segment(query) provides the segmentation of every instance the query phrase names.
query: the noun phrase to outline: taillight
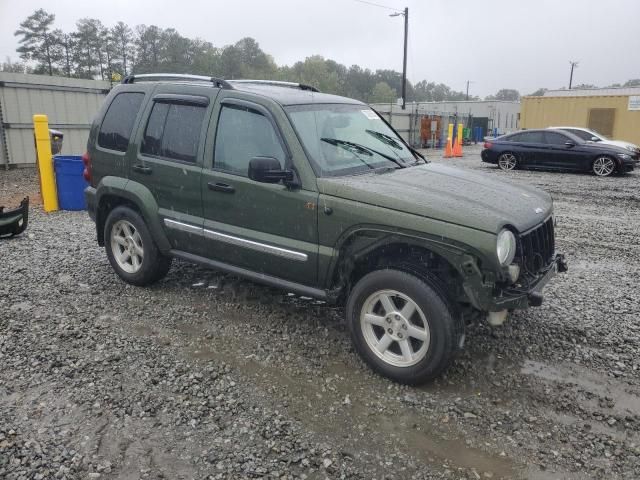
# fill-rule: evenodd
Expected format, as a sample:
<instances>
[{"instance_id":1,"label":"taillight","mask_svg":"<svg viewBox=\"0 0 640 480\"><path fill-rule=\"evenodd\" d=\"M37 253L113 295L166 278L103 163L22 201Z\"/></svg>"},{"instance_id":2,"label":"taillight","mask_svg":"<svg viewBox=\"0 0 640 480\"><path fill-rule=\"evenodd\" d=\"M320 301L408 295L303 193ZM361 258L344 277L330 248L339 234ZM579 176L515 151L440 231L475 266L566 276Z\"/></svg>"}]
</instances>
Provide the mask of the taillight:
<instances>
[{"instance_id":1,"label":"taillight","mask_svg":"<svg viewBox=\"0 0 640 480\"><path fill-rule=\"evenodd\" d=\"M484 142L484 148L486 149L490 149L492 147L492 143L488 142Z\"/></svg>"},{"instance_id":2,"label":"taillight","mask_svg":"<svg viewBox=\"0 0 640 480\"><path fill-rule=\"evenodd\" d=\"M87 182L91 183L92 178L91 173L91 160L88 152L85 152L82 157L83 165L84 163L83 177Z\"/></svg>"}]
</instances>

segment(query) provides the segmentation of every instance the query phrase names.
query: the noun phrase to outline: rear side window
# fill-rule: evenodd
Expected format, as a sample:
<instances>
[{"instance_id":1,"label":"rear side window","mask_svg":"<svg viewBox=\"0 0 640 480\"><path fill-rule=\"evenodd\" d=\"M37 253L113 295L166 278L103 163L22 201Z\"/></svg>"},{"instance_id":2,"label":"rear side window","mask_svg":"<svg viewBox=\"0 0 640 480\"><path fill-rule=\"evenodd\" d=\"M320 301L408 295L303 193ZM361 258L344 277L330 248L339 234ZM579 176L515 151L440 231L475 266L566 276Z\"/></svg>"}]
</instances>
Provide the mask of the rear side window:
<instances>
[{"instance_id":1,"label":"rear side window","mask_svg":"<svg viewBox=\"0 0 640 480\"><path fill-rule=\"evenodd\" d=\"M240 175L247 176L249 163L252 158L258 156L266 156L276 158L282 166L285 161L285 153L275 130L269 119L256 110L241 106L227 105L222 108L217 129L215 144L214 168Z\"/></svg>"},{"instance_id":2,"label":"rear side window","mask_svg":"<svg viewBox=\"0 0 640 480\"><path fill-rule=\"evenodd\" d=\"M162 157L192 163L196 162L199 141L206 108L201 106L155 102L146 127L141 149L141 153L148 155Z\"/></svg>"},{"instance_id":3,"label":"rear side window","mask_svg":"<svg viewBox=\"0 0 640 480\"><path fill-rule=\"evenodd\" d=\"M543 132L534 131L532 132L524 132L520 134L519 142L528 143L544 143Z\"/></svg>"},{"instance_id":4,"label":"rear side window","mask_svg":"<svg viewBox=\"0 0 640 480\"><path fill-rule=\"evenodd\" d=\"M564 145L570 139L563 135L555 132L545 132L545 139L547 144L556 145Z\"/></svg>"},{"instance_id":5,"label":"rear side window","mask_svg":"<svg viewBox=\"0 0 640 480\"><path fill-rule=\"evenodd\" d=\"M123 152L127 150L134 123L144 97L144 93L129 92L127 93L121 93L114 97L105 115L100 128L98 136L98 145L103 148Z\"/></svg>"}]
</instances>

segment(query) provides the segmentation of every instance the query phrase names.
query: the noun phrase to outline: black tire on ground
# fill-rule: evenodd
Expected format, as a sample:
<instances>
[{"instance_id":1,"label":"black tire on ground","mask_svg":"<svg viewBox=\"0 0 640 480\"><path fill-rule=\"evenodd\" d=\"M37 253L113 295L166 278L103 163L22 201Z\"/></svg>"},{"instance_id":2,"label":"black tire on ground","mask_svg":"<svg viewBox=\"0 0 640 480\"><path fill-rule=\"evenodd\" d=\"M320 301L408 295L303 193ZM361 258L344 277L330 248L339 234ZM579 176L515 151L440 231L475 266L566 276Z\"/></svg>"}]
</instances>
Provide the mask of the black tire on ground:
<instances>
[{"instance_id":1,"label":"black tire on ground","mask_svg":"<svg viewBox=\"0 0 640 480\"><path fill-rule=\"evenodd\" d=\"M150 233L141 215L132 209L126 206L118 206L111 211L106 220L104 233L106 254L112 267L121 279L128 283L138 286L144 286L149 285L161 279L166 275L170 268L172 259L161 254L152 238ZM140 267L136 272L130 273L126 271L119 265L114 257L114 253L112 249L111 234L115 224L120 220L124 220L133 225L139 234L141 241L144 254Z\"/></svg>"},{"instance_id":2,"label":"black tire on ground","mask_svg":"<svg viewBox=\"0 0 640 480\"><path fill-rule=\"evenodd\" d=\"M425 383L437 377L449 367L453 360L457 351L460 331L454 315L454 310L438 285L432 280L395 269L385 269L372 272L364 276L355 286L351 292L347 302L346 315L354 346L362 358L374 371L399 383L413 385ZM365 338L361 318L366 307L365 302L379 291L392 290L407 296L416 304L426 317L430 337L425 355L419 362L408 366L397 366L389 363L376 354ZM384 328L381 335L385 335Z\"/></svg>"}]
</instances>

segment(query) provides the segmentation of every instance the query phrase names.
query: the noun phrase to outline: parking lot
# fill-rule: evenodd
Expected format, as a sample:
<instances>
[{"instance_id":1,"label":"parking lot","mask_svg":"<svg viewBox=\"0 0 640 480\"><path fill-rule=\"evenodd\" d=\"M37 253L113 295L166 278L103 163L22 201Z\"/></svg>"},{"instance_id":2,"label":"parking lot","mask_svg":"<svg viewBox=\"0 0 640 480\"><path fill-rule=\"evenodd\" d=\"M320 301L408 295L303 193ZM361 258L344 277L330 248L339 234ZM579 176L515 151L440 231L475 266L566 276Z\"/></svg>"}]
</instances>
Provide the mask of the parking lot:
<instances>
[{"instance_id":1,"label":"parking lot","mask_svg":"<svg viewBox=\"0 0 640 480\"><path fill-rule=\"evenodd\" d=\"M184 479L225 478L499 479L631 479L640 477L640 294L637 286L640 269L640 172L603 179L590 175L524 171L502 172L496 166L480 163L479 147L469 147L463 159L441 159L439 150L431 159L541 188L555 198L557 250L566 254L570 271L555 278L546 288L543 306L512 314L504 327L493 329L484 323L468 326L465 349L445 376L427 387L402 387L373 374L353 352L341 309L177 261L166 278L151 288L137 288L119 281L95 240L95 228L85 212L44 213L34 205L26 233L0 243L0 478ZM34 195L38 188L34 169L0 171L0 205L15 206L24 194Z\"/></svg>"}]
</instances>

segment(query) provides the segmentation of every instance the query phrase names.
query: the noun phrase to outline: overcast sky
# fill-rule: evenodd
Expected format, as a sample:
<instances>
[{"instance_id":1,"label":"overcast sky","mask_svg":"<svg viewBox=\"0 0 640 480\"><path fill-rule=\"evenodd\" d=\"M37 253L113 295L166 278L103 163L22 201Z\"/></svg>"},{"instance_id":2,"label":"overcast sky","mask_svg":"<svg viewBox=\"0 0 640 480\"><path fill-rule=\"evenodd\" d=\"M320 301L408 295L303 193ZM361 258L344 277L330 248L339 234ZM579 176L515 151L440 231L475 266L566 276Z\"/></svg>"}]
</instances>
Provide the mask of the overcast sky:
<instances>
[{"instance_id":1,"label":"overcast sky","mask_svg":"<svg viewBox=\"0 0 640 480\"><path fill-rule=\"evenodd\" d=\"M568 85L569 60L578 60L580 64L574 75L574 84L590 83L602 86L640 77L640 0L371 0L376 3L400 9L409 6L409 38L408 77L413 83L423 79L445 83L457 90L465 90L466 80L471 80L470 94L485 96L503 88L515 88L525 95L540 87L559 88ZM310 55L319 54L349 66L355 64L374 70L378 68L402 70L403 17L389 18L391 11L351 0L202 0L110 0L102 2L77 0L0 0L0 61L9 56L16 60L17 38L12 35L20 22L39 7L57 15L55 26L71 32L77 19L84 17L97 18L110 27L120 20L132 26L143 23L176 28L183 36L204 38L217 46L229 45L246 36L254 37L266 52L273 56L277 64L291 64Z\"/></svg>"}]
</instances>

